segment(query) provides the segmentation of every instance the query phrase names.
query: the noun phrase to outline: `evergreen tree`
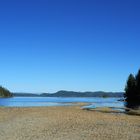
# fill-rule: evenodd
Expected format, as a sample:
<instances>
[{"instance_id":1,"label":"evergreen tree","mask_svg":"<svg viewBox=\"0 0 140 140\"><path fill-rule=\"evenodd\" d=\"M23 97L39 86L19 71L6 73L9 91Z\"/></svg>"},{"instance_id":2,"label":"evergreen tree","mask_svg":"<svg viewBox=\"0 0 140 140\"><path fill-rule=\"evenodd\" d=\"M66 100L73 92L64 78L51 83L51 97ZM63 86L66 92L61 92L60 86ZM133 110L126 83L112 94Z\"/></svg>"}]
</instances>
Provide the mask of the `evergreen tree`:
<instances>
[{"instance_id":1,"label":"evergreen tree","mask_svg":"<svg viewBox=\"0 0 140 140\"><path fill-rule=\"evenodd\" d=\"M131 74L130 74L127 81L127 84L125 88L125 95L124 93L125 100L127 103L127 107L130 106L134 99L135 89L136 91L135 87L136 89L136 82L135 77Z\"/></svg>"},{"instance_id":2,"label":"evergreen tree","mask_svg":"<svg viewBox=\"0 0 140 140\"><path fill-rule=\"evenodd\" d=\"M140 69L138 73L135 78L133 75L134 74L131 74L129 75L125 89L125 93L124 95L126 103L126 106L130 108L131 108L135 107L133 108L140 106Z\"/></svg>"},{"instance_id":3,"label":"evergreen tree","mask_svg":"<svg viewBox=\"0 0 140 140\"><path fill-rule=\"evenodd\" d=\"M138 98L140 95L140 70L139 70L137 75L136 76L136 91Z\"/></svg>"},{"instance_id":4,"label":"evergreen tree","mask_svg":"<svg viewBox=\"0 0 140 140\"><path fill-rule=\"evenodd\" d=\"M12 93L8 90L5 88L1 86L0 87L0 97L11 97L12 95Z\"/></svg>"}]
</instances>

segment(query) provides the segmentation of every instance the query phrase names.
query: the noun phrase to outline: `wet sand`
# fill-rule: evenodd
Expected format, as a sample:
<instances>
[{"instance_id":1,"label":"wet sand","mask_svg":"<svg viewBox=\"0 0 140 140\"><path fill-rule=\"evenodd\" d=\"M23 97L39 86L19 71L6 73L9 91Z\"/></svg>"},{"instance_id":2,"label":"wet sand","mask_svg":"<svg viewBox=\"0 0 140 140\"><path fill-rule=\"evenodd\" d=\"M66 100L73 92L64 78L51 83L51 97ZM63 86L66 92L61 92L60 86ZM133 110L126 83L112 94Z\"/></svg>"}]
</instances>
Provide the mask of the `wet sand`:
<instances>
[{"instance_id":1,"label":"wet sand","mask_svg":"<svg viewBox=\"0 0 140 140\"><path fill-rule=\"evenodd\" d=\"M140 116L122 114L114 113L109 113L94 111L82 110L78 104L77 106L53 107L45 107L23 108L6 108L0 107L0 140L140 140Z\"/></svg>"}]
</instances>

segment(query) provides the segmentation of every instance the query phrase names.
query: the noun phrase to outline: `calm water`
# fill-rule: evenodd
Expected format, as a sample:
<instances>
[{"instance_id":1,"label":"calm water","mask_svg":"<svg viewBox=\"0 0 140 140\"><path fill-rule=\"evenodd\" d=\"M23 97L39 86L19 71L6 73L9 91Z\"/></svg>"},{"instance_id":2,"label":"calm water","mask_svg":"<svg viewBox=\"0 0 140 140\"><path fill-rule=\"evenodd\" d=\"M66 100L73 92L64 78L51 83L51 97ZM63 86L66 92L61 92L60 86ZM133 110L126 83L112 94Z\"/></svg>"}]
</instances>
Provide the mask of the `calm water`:
<instances>
[{"instance_id":1,"label":"calm water","mask_svg":"<svg viewBox=\"0 0 140 140\"><path fill-rule=\"evenodd\" d=\"M45 106L61 106L74 105L71 103L80 102L90 103L89 108L104 107L124 107L124 103L117 100L121 99L119 98L101 98L97 97L89 98L79 98L73 97L69 98L63 97L64 98L58 97L15 97L11 98L0 98L0 106L13 107L29 107L40 106L38 107Z\"/></svg>"}]
</instances>

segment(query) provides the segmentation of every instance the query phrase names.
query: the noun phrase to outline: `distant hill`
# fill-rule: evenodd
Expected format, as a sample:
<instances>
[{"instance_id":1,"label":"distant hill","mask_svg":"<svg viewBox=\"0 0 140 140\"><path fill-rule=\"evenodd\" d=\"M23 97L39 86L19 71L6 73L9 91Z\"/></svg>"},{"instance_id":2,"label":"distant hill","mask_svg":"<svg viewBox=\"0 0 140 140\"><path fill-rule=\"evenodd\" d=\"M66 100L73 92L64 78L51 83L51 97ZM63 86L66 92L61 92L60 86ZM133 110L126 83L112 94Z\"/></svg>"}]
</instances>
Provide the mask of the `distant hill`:
<instances>
[{"instance_id":1,"label":"distant hill","mask_svg":"<svg viewBox=\"0 0 140 140\"><path fill-rule=\"evenodd\" d=\"M39 94L27 93L13 93L13 96L20 97L39 97L40 95Z\"/></svg>"},{"instance_id":2,"label":"distant hill","mask_svg":"<svg viewBox=\"0 0 140 140\"><path fill-rule=\"evenodd\" d=\"M22 97L123 97L123 92L105 92L101 91L93 92L82 92L66 91L63 90L59 91L55 93L44 93L40 94L24 93L13 93L13 96Z\"/></svg>"}]
</instances>

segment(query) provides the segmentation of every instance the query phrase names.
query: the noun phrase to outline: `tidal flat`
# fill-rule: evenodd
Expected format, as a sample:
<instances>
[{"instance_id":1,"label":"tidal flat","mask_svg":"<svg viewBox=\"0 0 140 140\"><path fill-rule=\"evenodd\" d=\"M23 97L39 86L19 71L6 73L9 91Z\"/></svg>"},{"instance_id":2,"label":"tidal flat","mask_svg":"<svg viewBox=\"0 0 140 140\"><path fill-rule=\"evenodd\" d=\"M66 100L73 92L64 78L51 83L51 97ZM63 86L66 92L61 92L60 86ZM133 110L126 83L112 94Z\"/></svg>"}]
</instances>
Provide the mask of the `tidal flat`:
<instances>
[{"instance_id":1,"label":"tidal flat","mask_svg":"<svg viewBox=\"0 0 140 140\"><path fill-rule=\"evenodd\" d=\"M114 113L108 113L96 111L90 111L81 109L81 104L75 106L43 107L16 108L18 107L0 107L0 140L140 140L140 116Z\"/></svg>"}]
</instances>

